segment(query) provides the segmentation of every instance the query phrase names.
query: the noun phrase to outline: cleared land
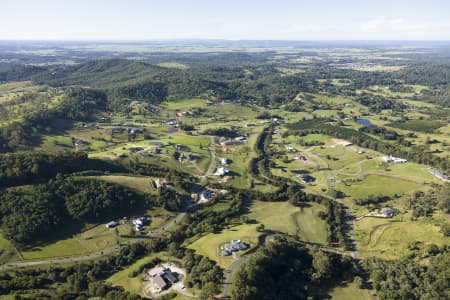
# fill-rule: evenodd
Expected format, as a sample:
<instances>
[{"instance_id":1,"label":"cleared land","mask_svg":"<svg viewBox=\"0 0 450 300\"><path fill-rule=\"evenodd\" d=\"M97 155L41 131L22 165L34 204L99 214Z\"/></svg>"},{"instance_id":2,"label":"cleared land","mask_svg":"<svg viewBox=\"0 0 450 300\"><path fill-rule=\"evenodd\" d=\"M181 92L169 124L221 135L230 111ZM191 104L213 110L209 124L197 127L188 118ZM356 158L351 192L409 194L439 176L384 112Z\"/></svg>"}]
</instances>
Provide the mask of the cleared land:
<instances>
[{"instance_id":1,"label":"cleared land","mask_svg":"<svg viewBox=\"0 0 450 300\"><path fill-rule=\"evenodd\" d=\"M324 207L316 203L308 203L308 206L303 208L296 207L287 202L267 202L255 201L253 205L250 208L251 212L248 215L250 219L255 219L259 223L264 224L265 228L269 230L286 233L292 235L297 235L299 238L308 242L326 244L327 242L327 227L325 222L318 217L318 212L325 211Z\"/></svg>"},{"instance_id":2,"label":"cleared land","mask_svg":"<svg viewBox=\"0 0 450 300\"><path fill-rule=\"evenodd\" d=\"M416 241L421 244L422 252L426 245L433 243L439 246L447 244L449 239L443 236L440 231L440 227L435 225L435 221L428 219L420 219L416 221L410 221L410 215L404 215L392 220L365 218L356 223L357 237L359 241L358 248L361 254L365 256L380 255L387 259L400 259L412 252L407 248L412 242Z\"/></svg>"},{"instance_id":3,"label":"cleared land","mask_svg":"<svg viewBox=\"0 0 450 300\"><path fill-rule=\"evenodd\" d=\"M221 256L220 246L234 239L238 239L243 242L248 243L253 247L258 244L258 238L263 233L256 231L257 224L246 224L237 226L224 230L220 233L217 234L211 233L204 236L188 246L188 248L195 250L197 254L205 256L217 262L222 268L226 269L233 263L234 259L230 256Z\"/></svg>"},{"instance_id":4,"label":"cleared land","mask_svg":"<svg viewBox=\"0 0 450 300\"><path fill-rule=\"evenodd\" d=\"M369 291L364 289L360 289L353 283L345 283L344 285L340 286L337 287L333 289L330 295L332 300L348 300L352 299L363 300L370 300L371 298L369 294Z\"/></svg>"},{"instance_id":5,"label":"cleared land","mask_svg":"<svg viewBox=\"0 0 450 300\"><path fill-rule=\"evenodd\" d=\"M146 193L151 193L156 191L151 187L151 182L152 178L148 177L125 176L119 175L109 175L105 176L97 176L94 178L126 186L133 189Z\"/></svg>"}]
</instances>

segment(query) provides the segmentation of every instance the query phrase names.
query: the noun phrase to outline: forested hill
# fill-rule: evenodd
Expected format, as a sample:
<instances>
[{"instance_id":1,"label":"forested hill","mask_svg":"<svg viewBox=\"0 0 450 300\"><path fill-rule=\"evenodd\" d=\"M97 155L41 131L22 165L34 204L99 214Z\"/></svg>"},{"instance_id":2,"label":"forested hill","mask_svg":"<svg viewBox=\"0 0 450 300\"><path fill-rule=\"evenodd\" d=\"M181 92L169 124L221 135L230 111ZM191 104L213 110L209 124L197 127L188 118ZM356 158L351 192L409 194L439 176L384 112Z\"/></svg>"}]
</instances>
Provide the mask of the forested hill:
<instances>
[{"instance_id":1,"label":"forested hill","mask_svg":"<svg viewBox=\"0 0 450 300\"><path fill-rule=\"evenodd\" d=\"M139 61L120 59L105 59L101 60L94 60L71 66L50 68L45 72L36 75L33 78L36 83L57 86L79 85L100 88L110 88L119 85L126 85L137 81L155 79L156 76L160 76L166 73L170 73L171 70L152 65Z\"/></svg>"},{"instance_id":2,"label":"forested hill","mask_svg":"<svg viewBox=\"0 0 450 300\"><path fill-rule=\"evenodd\" d=\"M308 90L314 83L314 76L300 76L292 75L280 77L280 72L275 66L267 65L242 64L238 66L219 66L209 65L198 68L188 68L184 70L172 68L165 68L134 60L116 59L106 59L104 60L93 60L78 65L51 67L47 70L31 76L34 82L41 85L48 85L56 87L79 86L101 89L113 96L118 96L122 99L129 98L151 98L151 100L161 101L167 99L178 99L196 96L203 93L212 93L220 99L229 99L247 101L255 101L262 104L276 104L285 103L292 100L301 88ZM245 71L247 67L252 71Z\"/></svg>"},{"instance_id":3,"label":"forested hill","mask_svg":"<svg viewBox=\"0 0 450 300\"><path fill-rule=\"evenodd\" d=\"M0 64L0 83L5 82L19 80L26 80L30 79L34 75L48 71L41 67L21 65L9 64Z\"/></svg>"}]
</instances>

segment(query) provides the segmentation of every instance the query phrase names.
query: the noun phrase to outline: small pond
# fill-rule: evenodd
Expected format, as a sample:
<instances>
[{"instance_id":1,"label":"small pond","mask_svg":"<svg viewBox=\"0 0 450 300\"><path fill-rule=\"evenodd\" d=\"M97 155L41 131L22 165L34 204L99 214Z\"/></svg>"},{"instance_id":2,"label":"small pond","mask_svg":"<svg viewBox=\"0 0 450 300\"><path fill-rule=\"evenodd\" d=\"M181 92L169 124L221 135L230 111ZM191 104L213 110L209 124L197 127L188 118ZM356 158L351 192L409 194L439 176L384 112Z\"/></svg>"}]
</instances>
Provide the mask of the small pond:
<instances>
[{"instance_id":1,"label":"small pond","mask_svg":"<svg viewBox=\"0 0 450 300\"><path fill-rule=\"evenodd\" d=\"M369 126L373 124L368 120L366 119L357 119L356 122L357 124L365 126Z\"/></svg>"}]
</instances>

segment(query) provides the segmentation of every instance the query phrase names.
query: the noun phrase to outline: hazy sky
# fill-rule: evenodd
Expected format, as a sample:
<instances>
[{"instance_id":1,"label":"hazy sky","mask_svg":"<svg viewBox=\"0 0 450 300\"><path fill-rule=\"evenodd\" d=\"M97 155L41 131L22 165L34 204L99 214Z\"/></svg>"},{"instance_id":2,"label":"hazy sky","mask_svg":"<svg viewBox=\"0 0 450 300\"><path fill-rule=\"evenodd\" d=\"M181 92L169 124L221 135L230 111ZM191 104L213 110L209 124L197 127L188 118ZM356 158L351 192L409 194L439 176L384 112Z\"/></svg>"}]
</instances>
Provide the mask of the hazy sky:
<instances>
[{"instance_id":1,"label":"hazy sky","mask_svg":"<svg viewBox=\"0 0 450 300\"><path fill-rule=\"evenodd\" d=\"M236 39L340 40L391 40L395 39L420 40L450 40L450 1L444 0L300 0L158 0L0 0L0 39L93 40L132 40L205 38Z\"/></svg>"}]
</instances>

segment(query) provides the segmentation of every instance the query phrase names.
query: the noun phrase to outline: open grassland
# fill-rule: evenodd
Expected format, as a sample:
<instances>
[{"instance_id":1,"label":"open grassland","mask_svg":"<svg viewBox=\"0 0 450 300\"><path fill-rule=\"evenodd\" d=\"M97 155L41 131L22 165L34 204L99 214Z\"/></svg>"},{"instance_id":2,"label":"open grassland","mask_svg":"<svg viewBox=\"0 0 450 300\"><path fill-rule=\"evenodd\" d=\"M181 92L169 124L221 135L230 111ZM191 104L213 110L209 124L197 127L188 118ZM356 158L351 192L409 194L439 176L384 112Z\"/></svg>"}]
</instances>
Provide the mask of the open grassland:
<instances>
[{"instance_id":1,"label":"open grassland","mask_svg":"<svg viewBox=\"0 0 450 300\"><path fill-rule=\"evenodd\" d=\"M115 234L115 230L106 228L103 224L101 224L89 230L66 239L61 239L54 243L21 252L22 255L25 260L29 260L55 257L81 255L96 252L114 246L119 242L125 241L125 239L120 237ZM122 225L118 227L119 234L129 234L129 226Z\"/></svg>"},{"instance_id":2,"label":"open grassland","mask_svg":"<svg viewBox=\"0 0 450 300\"><path fill-rule=\"evenodd\" d=\"M399 178L390 177L377 175L367 175L362 181L351 183L346 184L342 183L337 184L337 189L343 192L348 196L353 199L365 198L370 195L380 195L391 196L412 192L418 190L424 189L423 185L419 183L403 180Z\"/></svg>"},{"instance_id":3,"label":"open grassland","mask_svg":"<svg viewBox=\"0 0 450 300\"><path fill-rule=\"evenodd\" d=\"M253 219L262 224L269 230L286 233L292 235L296 235L301 239L308 242L326 244L327 242L327 227L325 221L320 219L317 214L321 211L325 211L325 209L322 205L315 203L308 203L308 206L302 208L296 207L287 202L269 202L255 201L250 208L249 218Z\"/></svg>"},{"instance_id":4,"label":"open grassland","mask_svg":"<svg viewBox=\"0 0 450 300\"><path fill-rule=\"evenodd\" d=\"M387 124L386 123L387 126L401 129L406 130L418 132L432 133L433 132L437 129L446 125L446 123L441 121L435 120L406 120L408 121L399 122L395 122Z\"/></svg>"},{"instance_id":5,"label":"open grassland","mask_svg":"<svg viewBox=\"0 0 450 300\"><path fill-rule=\"evenodd\" d=\"M391 171L393 173L405 176L406 177L411 177L420 178L424 180L431 181L437 181L436 177L430 173L429 167L410 162L403 164L395 164L390 166L389 168Z\"/></svg>"},{"instance_id":6,"label":"open grassland","mask_svg":"<svg viewBox=\"0 0 450 300\"><path fill-rule=\"evenodd\" d=\"M188 248L195 250L197 254L205 256L217 262L222 268L226 269L233 263L234 259L230 256L227 257L219 255L221 254L220 246L234 239L238 239L243 242L248 243L253 247L257 245L259 236L262 234L256 230L257 224L245 224L226 229L219 233L211 233L204 236L188 246Z\"/></svg>"},{"instance_id":7,"label":"open grassland","mask_svg":"<svg viewBox=\"0 0 450 300\"><path fill-rule=\"evenodd\" d=\"M191 108L194 107L199 107L201 108L206 107L206 99L196 98L192 98L190 99L184 99L176 101L171 101L163 102L162 105L166 107L168 110L172 110L187 111Z\"/></svg>"},{"instance_id":8,"label":"open grassland","mask_svg":"<svg viewBox=\"0 0 450 300\"><path fill-rule=\"evenodd\" d=\"M352 299L363 300L370 300L371 298L368 290L358 288L355 283L344 283L344 284L336 287L332 290L330 294L332 300L348 300Z\"/></svg>"},{"instance_id":9,"label":"open grassland","mask_svg":"<svg viewBox=\"0 0 450 300\"><path fill-rule=\"evenodd\" d=\"M95 176L96 179L98 179L118 184L146 193L154 193L155 191L151 186L151 182L152 178L148 177L127 176L121 175L109 175L105 176Z\"/></svg>"},{"instance_id":10,"label":"open grassland","mask_svg":"<svg viewBox=\"0 0 450 300\"><path fill-rule=\"evenodd\" d=\"M448 217L444 214L437 212L431 217L414 220L411 219L411 213L407 212L403 212L403 205L396 202L392 203L400 211L393 219L373 218L367 217L360 220L356 221L356 238L359 252L361 256L371 256L375 255L380 256L386 259L399 259L404 257L413 252L407 248L412 243L417 241L420 245L420 254L425 254L424 250L426 246L433 243L440 246L450 243L450 237L445 237L440 230L440 224L445 221Z\"/></svg>"}]
</instances>

